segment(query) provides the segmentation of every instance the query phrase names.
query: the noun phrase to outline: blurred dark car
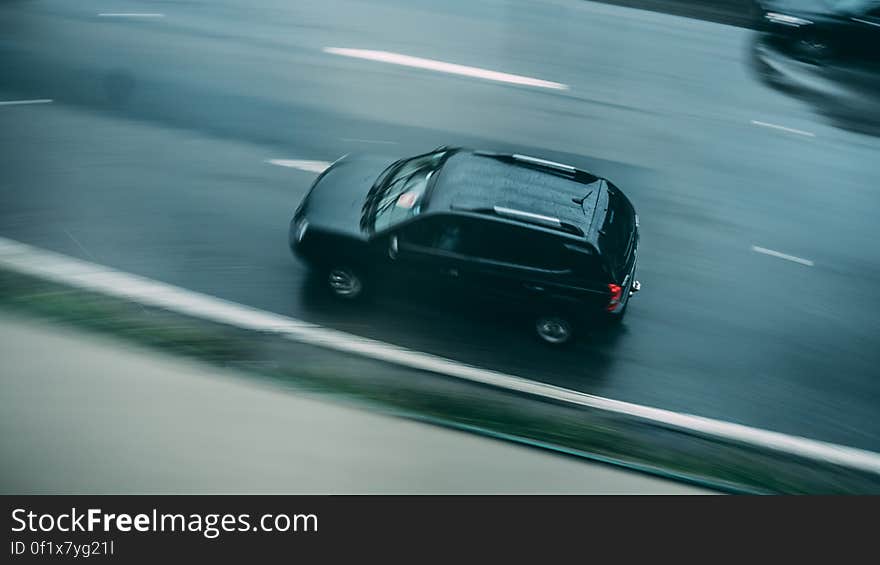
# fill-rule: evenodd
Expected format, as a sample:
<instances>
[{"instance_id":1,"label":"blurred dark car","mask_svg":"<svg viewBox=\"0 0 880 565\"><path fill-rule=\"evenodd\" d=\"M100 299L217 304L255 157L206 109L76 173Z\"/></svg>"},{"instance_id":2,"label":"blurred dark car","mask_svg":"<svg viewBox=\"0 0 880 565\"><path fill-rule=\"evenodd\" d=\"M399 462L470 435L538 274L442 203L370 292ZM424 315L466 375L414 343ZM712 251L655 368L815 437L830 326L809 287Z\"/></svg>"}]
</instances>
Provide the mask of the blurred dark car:
<instances>
[{"instance_id":1,"label":"blurred dark car","mask_svg":"<svg viewBox=\"0 0 880 565\"><path fill-rule=\"evenodd\" d=\"M793 59L817 65L835 65L859 68L876 72L880 69L880 0L759 0L758 20L756 26L760 34L759 40L763 48Z\"/></svg>"},{"instance_id":2,"label":"blurred dark car","mask_svg":"<svg viewBox=\"0 0 880 565\"><path fill-rule=\"evenodd\" d=\"M417 289L433 304L466 304L526 314L539 338L550 345L570 342L579 324L600 319L621 320L632 296L641 286L635 278L639 218L627 197L612 182L570 166L528 156L443 147L429 153L397 161L371 156L343 157L319 175L290 223L289 242L292 251L308 263L330 291L340 298L355 299L372 290L402 293Z\"/></svg>"}]
</instances>

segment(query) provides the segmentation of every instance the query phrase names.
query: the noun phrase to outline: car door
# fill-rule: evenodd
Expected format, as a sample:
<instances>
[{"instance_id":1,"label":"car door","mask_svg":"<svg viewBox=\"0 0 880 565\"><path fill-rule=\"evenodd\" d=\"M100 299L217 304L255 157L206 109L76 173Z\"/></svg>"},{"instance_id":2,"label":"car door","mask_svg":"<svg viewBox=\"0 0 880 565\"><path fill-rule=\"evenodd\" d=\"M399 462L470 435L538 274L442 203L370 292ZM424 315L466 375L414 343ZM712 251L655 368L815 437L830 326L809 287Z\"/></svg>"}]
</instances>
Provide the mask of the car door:
<instances>
[{"instance_id":1,"label":"car door","mask_svg":"<svg viewBox=\"0 0 880 565\"><path fill-rule=\"evenodd\" d=\"M466 240L465 227L457 217L449 215L434 215L408 222L388 238L390 275L402 290L409 294L427 296L433 303L456 299L456 295L461 292L462 283L460 277L463 258L463 248Z\"/></svg>"},{"instance_id":2,"label":"car door","mask_svg":"<svg viewBox=\"0 0 880 565\"><path fill-rule=\"evenodd\" d=\"M561 238L540 234L529 234L536 239L532 244L530 253L524 255L521 264L518 268L523 296L530 309L543 313L552 310L562 312L574 318L590 315L607 303L607 287L599 260L585 243L568 241Z\"/></svg>"},{"instance_id":3,"label":"car door","mask_svg":"<svg viewBox=\"0 0 880 565\"><path fill-rule=\"evenodd\" d=\"M419 222L414 222L399 233L395 263L401 277L408 278L429 292L433 301L449 301L465 307L483 308L516 294L518 280L511 270L516 267L504 259L511 248L511 231L491 220L484 218L444 214L426 218Z\"/></svg>"},{"instance_id":4,"label":"car door","mask_svg":"<svg viewBox=\"0 0 880 565\"><path fill-rule=\"evenodd\" d=\"M576 276L571 259L562 238L501 220L489 220L480 224L474 247L468 249L468 258L462 268L463 281L477 298L487 306L512 311L537 311L576 305L579 293L583 292L581 281Z\"/></svg>"}]
</instances>

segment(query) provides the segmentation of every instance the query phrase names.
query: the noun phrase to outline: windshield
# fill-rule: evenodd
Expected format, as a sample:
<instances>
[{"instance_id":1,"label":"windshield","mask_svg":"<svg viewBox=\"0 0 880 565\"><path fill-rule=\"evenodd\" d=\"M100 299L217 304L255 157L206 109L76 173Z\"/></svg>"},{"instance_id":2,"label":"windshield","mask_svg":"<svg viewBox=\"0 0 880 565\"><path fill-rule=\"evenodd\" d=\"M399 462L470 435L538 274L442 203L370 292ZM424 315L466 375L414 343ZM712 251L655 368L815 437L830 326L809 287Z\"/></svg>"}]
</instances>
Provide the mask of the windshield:
<instances>
[{"instance_id":1,"label":"windshield","mask_svg":"<svg viewBox=\"0 0 880 565\"><path fill-rule=\"evenodd\" d=\"M376 192L368 197L367 205L368 223L372 225L373 231L380 231L418 214L420 210L431 179L439 168L448 152L442 151L416 157L399 163Z\"/></svg>"}]
</instances>

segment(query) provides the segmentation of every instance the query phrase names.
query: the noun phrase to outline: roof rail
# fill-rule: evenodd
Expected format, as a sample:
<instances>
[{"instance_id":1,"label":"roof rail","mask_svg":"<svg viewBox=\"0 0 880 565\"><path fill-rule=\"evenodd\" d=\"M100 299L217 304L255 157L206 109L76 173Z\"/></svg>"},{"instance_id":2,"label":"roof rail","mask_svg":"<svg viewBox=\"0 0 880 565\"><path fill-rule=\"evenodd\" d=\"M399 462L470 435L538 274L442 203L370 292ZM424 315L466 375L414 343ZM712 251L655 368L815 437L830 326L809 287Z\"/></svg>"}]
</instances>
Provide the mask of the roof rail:
<instances>
[{"instance_id":1,"label":"roof rail","mask_svg":"<svg viewBox=\"0 0 880 565\"><path fill-rule=\"evenodd\" d=\"M571 165L548 160L521 154L513 154L485 151L474 151L474 154L506 161L510 161L550 171L567 176L572 179L583 184L589 184L602 178L594 174L577 168Z\"/></svg>"},{"instance_id":2,"label":"roof rail","mask_svg":"<svg viewBox=\"0 0 880 565\"><path fill-rule=\"evenodd\" d=\"M462 207L453 205L451 209L455 209L480 214L493 214L499 216L518 220L532 224L540 225L582 237L585 235L581 228L571 223L563 221L558 218L500 206L472 208Z\"/></svg>"},{"instance_id":3,"label":"roof rail","mask_svg":"<svg viewBox=\"0 0 880 565\"><path fill-rule=\"evenodd\" d=\"M493 211L497 214L503 216L508 216L535 221L536 222L550 224L556 227L560 227L562 223L558 218L519 210L498 206L493 206Z\"/></svg>"},{"instance_id":4,"label":"roof rail","mask_svg":"<svg viewBox=\"0 0 880 565\"><path fill-rule=\"evenodd\" d=\"M542 225L580 236L585 236L582 229L571 223L562 221L558 218L530 212L498 206L494 206L492 209L497 215L521 220L530 223Z\"/></svg>"},{"instance_id":5,"label":"roof rail","mask_svg":"<svg viewBox=\"0 0 880 565\"><path fill-rule=\"evenodd\" d=\"M528 163L534 165L542 166L572 173L574 173L578 170L573 166L552 161L519 154L510 155L514 160Z\"/></svg>"}]
</instances>

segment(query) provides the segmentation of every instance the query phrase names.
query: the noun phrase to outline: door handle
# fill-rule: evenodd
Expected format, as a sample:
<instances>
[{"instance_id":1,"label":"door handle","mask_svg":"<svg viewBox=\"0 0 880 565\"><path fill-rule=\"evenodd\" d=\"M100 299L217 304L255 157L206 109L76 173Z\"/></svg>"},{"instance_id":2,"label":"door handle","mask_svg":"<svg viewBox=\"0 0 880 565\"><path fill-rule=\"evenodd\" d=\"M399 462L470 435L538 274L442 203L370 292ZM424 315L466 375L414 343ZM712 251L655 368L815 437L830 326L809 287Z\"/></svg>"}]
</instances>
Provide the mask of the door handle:
<instances>
[{"instance_id":1,"label":"door handle","mask_svg":"<svg viewBox=\"0 0 880 565\"><path fill-rule=\"evenodd\" d=\"M454 277L458 277L460 273L458 269L456 268L449 268L447 272L450 276Z\"/></svg>"},{"instance_id":2,"label":"door handle","mask_svg":"<svg viewBox=\"0 0 880 565\"><path fill-rule=\"evenodd\" d=\"M529 283L525 283L524 286L527 290L538 292L542 292L546 289L542 286L538 285Z\"/></svg>"}]
</instances>

